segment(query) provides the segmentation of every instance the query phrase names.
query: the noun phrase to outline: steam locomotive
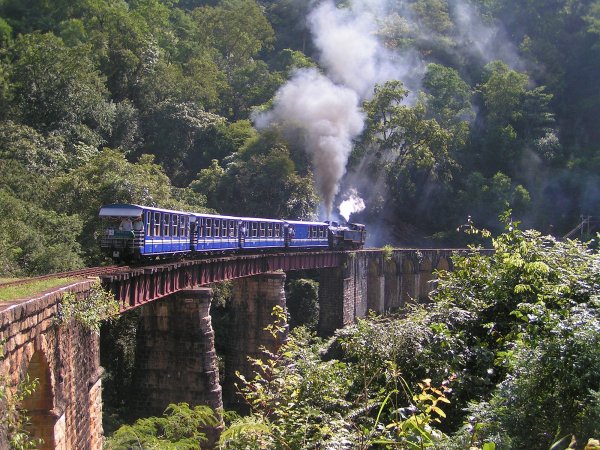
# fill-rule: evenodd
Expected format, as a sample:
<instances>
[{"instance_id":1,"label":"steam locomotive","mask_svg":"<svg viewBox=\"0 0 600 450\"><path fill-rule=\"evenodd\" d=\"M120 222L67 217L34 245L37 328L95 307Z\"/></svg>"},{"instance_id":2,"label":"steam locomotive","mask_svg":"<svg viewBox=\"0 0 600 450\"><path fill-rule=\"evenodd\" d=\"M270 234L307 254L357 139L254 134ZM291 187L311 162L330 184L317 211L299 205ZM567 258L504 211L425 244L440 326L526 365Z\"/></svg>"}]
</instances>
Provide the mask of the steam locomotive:
<instances>
[{"instance_id":1,"label":"steam locomotive","mask_svg":"<svg viewBox=\"0 0 600 450\"><path fill-rule=\"evenodd\" d=\"M299 221L218 215L177 211L131 204L109 204L100 208L99 215L103 222L103 229L101 237L101 249L116 261L130 261L181 256L197 256L246 250L283 249L359 249L365 244L366 230L364 225L351 223L343 225L336 222Z\"/></svg>"}]
</instances>

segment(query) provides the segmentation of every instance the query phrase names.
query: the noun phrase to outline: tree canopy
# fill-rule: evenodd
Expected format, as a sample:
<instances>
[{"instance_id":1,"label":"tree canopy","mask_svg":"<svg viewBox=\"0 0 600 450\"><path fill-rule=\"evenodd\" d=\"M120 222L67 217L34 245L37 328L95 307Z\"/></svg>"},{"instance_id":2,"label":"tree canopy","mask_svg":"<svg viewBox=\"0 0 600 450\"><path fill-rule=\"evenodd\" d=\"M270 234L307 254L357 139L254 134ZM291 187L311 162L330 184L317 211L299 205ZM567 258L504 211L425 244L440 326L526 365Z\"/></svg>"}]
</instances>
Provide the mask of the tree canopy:
<instances>
[{"instance_id":1,"label":"tree canopy","mask_svg":"<svg viewBox=\"0 0 600 450\"><path fill-rule=\"evenodd\" d=\"M366 209L353 217L385 238L372 244L453 245L465 240L453 231L468 216L499 231L497 215L509 205L527 225L562 235L575 226L581 215L595 215L600 205L597 167L600 97L593 87L600 72L599 2L588 0L544 2L410 0L371 11L380 18L355 43L355 50L335 57L351 58L345 66L322 48L323 40L316 37L315 7L309 2L276 1L266 4L253 0L177 1L149 0L2 0L0 8L0 158L17 172L6 175L9 180L30 172L53 186L75 177L107 147L119 151L130 165L150 154L166 176L164 183L197 205L188 194L195 191L206 197L210 208L227 213L316 217L319 200L312 174L319 173L305 150L312 145L303 131L254 129L254 124L280 100L280 88L295 80L299 69L310 67L340 84L344 74L331 75L332 68L351 67L375 39L386 47L379 56L398 66L392 71L383 63L377 69L387 76L365 94L358 113L364 120L363 131L348 144L353 147L336 203L340 203L351 190L365 199ZM365 22L349 20L363 11L348 1L333 11L346 15L345 29ZM45 195L34 203L48 212L65 212ZM93 215L79 214L82 229L89 229ZM249 193L264 190L268 205ZM81 249L93 245L80 235ZM282 132L276 143L269 134ZM317 130L320 119L312 118Z\"/></svg>"}]
</instances>

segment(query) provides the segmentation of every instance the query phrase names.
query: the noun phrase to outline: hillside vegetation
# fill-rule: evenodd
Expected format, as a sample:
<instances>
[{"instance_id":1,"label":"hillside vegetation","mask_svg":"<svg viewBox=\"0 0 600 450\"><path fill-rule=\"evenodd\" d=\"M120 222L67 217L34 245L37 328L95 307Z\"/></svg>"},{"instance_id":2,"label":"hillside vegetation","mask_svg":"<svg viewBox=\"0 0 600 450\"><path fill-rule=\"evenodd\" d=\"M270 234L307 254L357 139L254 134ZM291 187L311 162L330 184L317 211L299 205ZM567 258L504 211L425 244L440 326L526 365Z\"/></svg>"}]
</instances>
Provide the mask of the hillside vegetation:
<instances>
[{"instance_id":1,"label":"hillside vegetation","mask_svg":"<svg viewBox=\"0 0 600 450\"><path fill-rule=\"evenodd\" d=\"M96 214L101 203L124 202L255 216L306 218L321 214L357 193L367 208L352 218L368 224L373 244L452 245L464 242L454 229L470 215L476 223L498 230L497 215L509 206L525 224L560 236L577 224L580 214L597 215L599 198L600 93L596 87L600 69L600 2L588 0L527 1L491 0L405 0L392 5L357 3L332 4L285 0L260 3L248 0L1 0L0 7L0 273L3 277L35 274L98 263Z\"/></svg>"}]
</instances>

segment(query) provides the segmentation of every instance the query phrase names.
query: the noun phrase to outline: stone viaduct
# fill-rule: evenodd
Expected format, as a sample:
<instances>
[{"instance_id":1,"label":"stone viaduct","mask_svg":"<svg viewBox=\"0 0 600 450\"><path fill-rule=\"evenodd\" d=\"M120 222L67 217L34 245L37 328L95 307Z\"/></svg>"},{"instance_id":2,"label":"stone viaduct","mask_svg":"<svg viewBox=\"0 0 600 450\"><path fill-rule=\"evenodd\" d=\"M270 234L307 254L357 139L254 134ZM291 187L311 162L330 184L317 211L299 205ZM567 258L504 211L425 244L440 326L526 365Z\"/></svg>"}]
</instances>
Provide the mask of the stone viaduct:
<instances>
[{"instance_id":1,"label":"stone viaduct","mask_svg":"<svg viewBox=\"0 0 600 450\"><path fill-rule=\"evenodd\" d=\"M251 255L184 261L136 269L124 274L102 277L102 284L116 295L122 311L142 307L137 339L135 381L139 409L147 415L161 415L168 403L206 404L216 409L223 406L223 392L229 392L236 370L249 375L247 356L260 356L260 347L277 345L263 329L271 320L271 310L276 304L285 307L285 272L304 269L318 269L320 314L317 332L325 336L367 314L369 310L379 313L396 310L408 302L426 300L436 270L452 270L451 256L456 250L403 250L388 252L379 250ZM0 362L0 381L13 387L27 376L38 379L40 384L22 406L28 410L33 432L44 440L44 449L101 449L103 440L101 387L102 369L99 356L99 336L74 322L57 326L56 318L64 292L73 292L79 297L85 297L94 281L86 280L0 309L0 338L4 343L4 357ZM233 312L230 323L230 342L226 343L224 380L220 380L210 310L212 291L207 284L233 279ZM5 426L0 424L0 448L7 448Z\"/></svg>"}]
</instances>

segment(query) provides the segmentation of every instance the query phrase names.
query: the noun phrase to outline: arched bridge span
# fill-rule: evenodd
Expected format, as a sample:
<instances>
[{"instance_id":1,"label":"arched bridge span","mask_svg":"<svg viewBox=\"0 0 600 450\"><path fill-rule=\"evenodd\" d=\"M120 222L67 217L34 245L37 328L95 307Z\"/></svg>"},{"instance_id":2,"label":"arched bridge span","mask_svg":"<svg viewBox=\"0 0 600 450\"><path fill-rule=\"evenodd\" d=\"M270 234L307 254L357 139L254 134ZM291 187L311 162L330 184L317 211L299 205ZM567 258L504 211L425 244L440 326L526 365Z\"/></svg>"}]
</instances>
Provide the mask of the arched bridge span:
<instances>
[{"instance_id":1,"label":"arched bridge span","mask_svg":"<svg viewBox=\"0 0 600 450\"><path fill-rule=\"evenodd\" d=\"M229 256L177 261L133 269L129 272L101 276L103 285L114 294L120 304L121 312L176 293L187 288L277 271L285 271L339 267L349 252L337 251L321 251L319 252L269 253L254 255L237 254Z\"/></svg>"}]
</instances>

